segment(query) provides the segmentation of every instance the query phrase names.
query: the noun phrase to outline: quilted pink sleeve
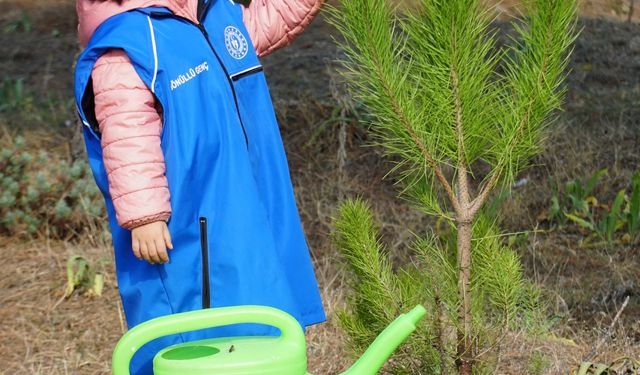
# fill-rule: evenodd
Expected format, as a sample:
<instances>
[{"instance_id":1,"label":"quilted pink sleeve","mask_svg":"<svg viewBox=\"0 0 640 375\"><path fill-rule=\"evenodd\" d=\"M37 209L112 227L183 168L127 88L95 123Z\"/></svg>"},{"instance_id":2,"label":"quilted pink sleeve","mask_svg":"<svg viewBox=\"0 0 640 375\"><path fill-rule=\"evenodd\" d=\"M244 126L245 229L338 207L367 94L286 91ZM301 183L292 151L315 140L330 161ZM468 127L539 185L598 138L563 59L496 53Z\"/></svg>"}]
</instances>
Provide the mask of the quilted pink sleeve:
<instances>
[{"instance_id":1,"label":"quilted pink sleeve","mask_svg":"<svg viewBox=\"0 0 640 375\"><path fill-rule=\"evenodd\" d=\"M114 203L118 224L128 229L159 220L168 220L171 214L170 197L165 171L164 157L160 145L160 138L162 122L161 117L155 107L155 100L153 95L139 78L126 54L120 50L110 50L98 60L92 72L96 115L99 124L104 161L109 183L109 190Z\"/></svg>"},{"instance_id":2,"label":"quilted pink sleeve","mask_svg":"<svg viewBox=\"0 0 640 375\"><path fill-rule=\"evenodd\" d=\"M243 18L257 52L261 57L289 44L310 24L321 8L324 0L252 0L251 4L244 9Z\"/></svg>"}]
</instances>

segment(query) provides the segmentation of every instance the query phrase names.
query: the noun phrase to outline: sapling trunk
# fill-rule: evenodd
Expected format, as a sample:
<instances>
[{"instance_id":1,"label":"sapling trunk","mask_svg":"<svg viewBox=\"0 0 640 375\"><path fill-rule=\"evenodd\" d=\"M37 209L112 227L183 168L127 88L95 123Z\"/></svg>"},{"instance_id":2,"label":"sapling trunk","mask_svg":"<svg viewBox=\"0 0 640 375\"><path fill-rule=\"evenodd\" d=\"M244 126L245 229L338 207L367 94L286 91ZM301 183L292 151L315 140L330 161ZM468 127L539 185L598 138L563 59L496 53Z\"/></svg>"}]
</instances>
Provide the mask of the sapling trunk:
<instances>
[{"instance_id":1,"label":"sapling trunk","mask_svg":"<svg viewBox=\"0 0 640 375\"><path fill-rule=\"evenodd\" d=\"M457 238L458 286L458 291L460 302L459 313L457 353L458 357L456 362L460 374L471 375L472 371L474 354L472 344L472 336L473 332L472 325L471 298L471 254L472 230L474 215L472 211L467 171L468 167L465 154L465 136L462 104L460 96L460 85L457 66L453 64L451 68L451 81L450 85L454 100L454 104L456 135L458 142L457 146L458 168L458 205L453 205L456 210Z\"/></svg>"},{"instance_id":2,"label":"sapling trunk","mask_svg":"<svg viewBox=\"0 0 640 375\"><path fill-rule=\"evenodd\" d=\"M473 223L477 214L477 207L481 207L489 193L486 189L491 189L491 185L487 185L480 196L471 201L469 189L469 178L466 164L462 162L458 164L458 186L456 211L458 283L458 293L460 302L457 335L457 356L456 363L459 373L463 375L472 375L475 354L473 350L473 323L471 293L471 280L473 227ZM462 125L462 118L457 118L460 139L463 138ZM464 160L463 154L459 160Z\"/></svg>"},{"instance_id":3,"label":"sapling trunk","mask_svg":"<svg viewBox=\"0 0 640 375\"><path fill-rule=\"evenodd\" d=\"M460 302L457 355L458 355L457 364L460 374L471 374L474 355L472 345L472 325L470 284L471 272L471 255L472 223L468 220L464 220L457 223L457 231L458 235L457 240L458 260L459 274L458 290Z\"/></svg>"}]
</instances>

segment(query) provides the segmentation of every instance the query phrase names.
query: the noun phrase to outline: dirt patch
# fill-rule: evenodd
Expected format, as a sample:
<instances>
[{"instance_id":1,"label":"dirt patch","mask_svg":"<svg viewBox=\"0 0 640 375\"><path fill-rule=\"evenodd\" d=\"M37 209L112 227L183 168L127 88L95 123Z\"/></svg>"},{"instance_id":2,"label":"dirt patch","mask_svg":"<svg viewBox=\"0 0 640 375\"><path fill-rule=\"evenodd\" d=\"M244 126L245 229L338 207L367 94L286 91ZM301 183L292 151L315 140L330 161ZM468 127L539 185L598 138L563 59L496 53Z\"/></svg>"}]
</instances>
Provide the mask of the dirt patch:
<instances>
[{"instance_id":1,"label":"dirt patch","mask_svg":"<svg viewBox=\"0 0 640 375\"><path fill-rule=\"evenodd\" d=\"M632 0L583 0L579 2L579 7L581 15L585 17L599 17L609 19L615 21L627 21L629 20L636 21L640 20L640 5ZM506 16L515 16L521 13L522 9L522 0L488 0L487 3L495 6L496 11Z\"/></svg>"},{"instance_id":2,"label":"dirt patch","mask_svg":"<svg viewBox=\"0 0 640 375\"><path fill-rule=\"evenodd\" d=\"M73 77L72 72L73 61L79 50L75 33L77 22L73 0L42 1L0 1L0 59L0 70L2 74L1 78L24 79L28 84L28 88L37 96L71 97Z\"/></svg>"}]
</instances>

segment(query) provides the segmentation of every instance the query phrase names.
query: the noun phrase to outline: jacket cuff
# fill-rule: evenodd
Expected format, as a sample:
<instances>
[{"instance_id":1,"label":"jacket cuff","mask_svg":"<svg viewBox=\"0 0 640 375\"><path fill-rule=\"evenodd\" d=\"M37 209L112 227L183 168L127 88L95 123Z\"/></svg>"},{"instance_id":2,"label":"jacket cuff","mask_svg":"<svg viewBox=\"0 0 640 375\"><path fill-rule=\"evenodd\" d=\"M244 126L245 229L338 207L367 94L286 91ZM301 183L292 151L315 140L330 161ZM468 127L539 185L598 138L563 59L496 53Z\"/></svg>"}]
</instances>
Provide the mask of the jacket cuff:
<instances>
[{"instance_id":1,"label":"jacket cuff","mask_svg":"<svg viewBox=\"0 0 640 375\"><path fill-rule=\"evenodd\" d=\"M164 212L155 214L136 219L128 221L121 226L126 229L131 230L143 225L144 225L158 221L166 221L170 218L171 214L170 212Z\"/></svg>"}]
</instances>

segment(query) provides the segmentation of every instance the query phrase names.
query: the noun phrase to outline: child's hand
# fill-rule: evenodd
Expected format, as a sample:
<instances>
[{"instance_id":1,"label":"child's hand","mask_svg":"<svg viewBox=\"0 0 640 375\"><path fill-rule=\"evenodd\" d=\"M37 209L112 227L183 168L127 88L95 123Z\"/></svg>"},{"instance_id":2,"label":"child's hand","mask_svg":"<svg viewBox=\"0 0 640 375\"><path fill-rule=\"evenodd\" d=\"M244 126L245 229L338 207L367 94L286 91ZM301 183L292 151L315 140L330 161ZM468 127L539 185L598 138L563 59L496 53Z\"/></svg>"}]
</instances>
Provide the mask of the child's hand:
<instances>
[{"instance_id":1,"label":"child's hand","mask_svg":"<svg viewBox=\"0 0 640 375\"><path fill-rule=\"evenodd\" d=\"M152 264L168 263L169 259L166 248L173 249L170 234L168 230L166 222L162 221L157 221L140 226L132 229L132 245L135 256L141 260L143 259Z\"/></svg>"}]
</instances>

